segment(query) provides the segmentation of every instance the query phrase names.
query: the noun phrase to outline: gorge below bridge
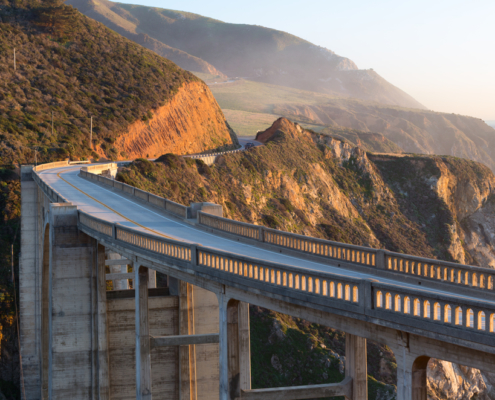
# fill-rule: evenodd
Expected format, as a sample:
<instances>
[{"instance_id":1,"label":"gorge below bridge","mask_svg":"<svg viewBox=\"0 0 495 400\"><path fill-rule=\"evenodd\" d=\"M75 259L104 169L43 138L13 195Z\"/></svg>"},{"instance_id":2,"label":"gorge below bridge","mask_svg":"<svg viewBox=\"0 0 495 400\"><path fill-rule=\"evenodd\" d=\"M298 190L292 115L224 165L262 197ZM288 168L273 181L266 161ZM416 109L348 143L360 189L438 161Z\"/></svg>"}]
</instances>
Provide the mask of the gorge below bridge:
<instances>
[{"instance_id":1,"label":"gorge below bridge","mask_svg":"<svg viewBox=\"0 0 495 400\"><path fill-rule=\"evenodd\" d=\"M59 162L21 168L20 330L23 379L22 396L27 399L198 399L245 400L306 399L340 396L356 400L368 399L366 339L385 344L394 352L397 364L397 398L401 400L427 400L426 369L430 357L495 372L495 271L486 269L361 247L298 235L223 218L221 205L197 202L187 207L116 181L110 176L117 164L83 165ZM251 389L249 303L346 332L345 378L341 383L262 389ZM156 287L156 271L167 276L167 287Z\"/></svg>"}]
</instances>

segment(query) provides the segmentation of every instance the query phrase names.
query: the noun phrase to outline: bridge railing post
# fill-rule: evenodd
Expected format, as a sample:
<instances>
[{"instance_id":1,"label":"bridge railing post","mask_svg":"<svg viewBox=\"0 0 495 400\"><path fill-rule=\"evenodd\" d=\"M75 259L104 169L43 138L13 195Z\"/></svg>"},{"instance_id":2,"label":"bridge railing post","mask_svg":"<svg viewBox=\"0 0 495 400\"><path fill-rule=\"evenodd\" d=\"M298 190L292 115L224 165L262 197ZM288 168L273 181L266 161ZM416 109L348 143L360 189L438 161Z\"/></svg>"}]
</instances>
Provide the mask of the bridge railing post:
<instances>
[{"instance_id":1,"label":"bridge railing post","mask_svg":"<svg viewBox=\"0 0 495 400\"><path fill-rule=\"evenodd\" d=\"M376 268L382 269L386 269L386 257L385 250L384 250L381 249L376 252L376 257L375 261L376 265Z\"/></svg>"}]
</instances>

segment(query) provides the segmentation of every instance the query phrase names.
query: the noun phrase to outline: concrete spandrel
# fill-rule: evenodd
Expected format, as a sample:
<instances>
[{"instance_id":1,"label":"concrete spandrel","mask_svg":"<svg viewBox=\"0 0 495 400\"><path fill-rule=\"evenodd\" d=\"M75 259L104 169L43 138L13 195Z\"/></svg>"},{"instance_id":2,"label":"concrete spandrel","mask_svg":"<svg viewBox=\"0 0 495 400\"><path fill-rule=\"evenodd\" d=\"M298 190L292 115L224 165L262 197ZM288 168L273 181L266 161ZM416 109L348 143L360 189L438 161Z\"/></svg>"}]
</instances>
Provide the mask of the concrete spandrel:
<instances>
[{"instance_id":1,"label":"concrete spandrel","mask_svg":"<svg viewBox=\"0 0 495 400\"><path fill-rule=\"evenodd\" d=\"M442 294L454 296L458 299L471 299L470 297L461 295L455 292L455 287L451 292L437 290L388 279L372 274L367 274L343 269L338 267L320 263L282 254L211 234L195 228L190 225L162 215L115 192L78 176L81 166L74 166L48 170L41 172L42 179L52 188L56 190L80 209L96 217L141 231L151 233L146 229L126 220L123 216L144 226L164 234L171 238L189 243L197 243L210 248L271 262L279 263L309 270L329 272L338 276L362 279L372 279L381 283L394 285L398 288L405 288L419 290L425 293ZM76 187L71 186L60 178L59 174L67 181ZM495 305L495 302L484 300L483 302ZM108 208L115 210L118 214Z\"/></svg>"}]
</instances>

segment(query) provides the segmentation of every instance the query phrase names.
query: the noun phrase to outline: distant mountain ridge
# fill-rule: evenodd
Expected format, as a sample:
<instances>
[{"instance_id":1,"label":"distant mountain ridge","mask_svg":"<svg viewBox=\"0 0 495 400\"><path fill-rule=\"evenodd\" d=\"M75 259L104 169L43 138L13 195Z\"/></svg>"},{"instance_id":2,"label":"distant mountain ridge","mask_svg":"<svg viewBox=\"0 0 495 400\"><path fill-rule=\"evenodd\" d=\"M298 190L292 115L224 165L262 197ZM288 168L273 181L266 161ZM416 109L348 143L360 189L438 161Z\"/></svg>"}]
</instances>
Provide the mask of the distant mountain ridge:
<instances>
[{"instance_id":1,"label":"distant mountain ridge","mask_svg":"<svg viewBox=\"0 0 495 400\"><path fill-rule=\"evenodd\" d=\"M191 71L206 72L216 75L224 74L230 77L246 77L253 80L340 96L362 99L403 107L424 109L426 108L406 93L388 82L372 70L360 70L352 60L338 55L332 51L315 45L291 34L259 26L227 23L195 14L151 7L117 3L106 0L69 0L65 3L72 5L88 16L97 20L130 39L138 42L175 62L180 66ZM140 42L145 34L150 38L146 41Z\"/></svg>"}]
</instances>

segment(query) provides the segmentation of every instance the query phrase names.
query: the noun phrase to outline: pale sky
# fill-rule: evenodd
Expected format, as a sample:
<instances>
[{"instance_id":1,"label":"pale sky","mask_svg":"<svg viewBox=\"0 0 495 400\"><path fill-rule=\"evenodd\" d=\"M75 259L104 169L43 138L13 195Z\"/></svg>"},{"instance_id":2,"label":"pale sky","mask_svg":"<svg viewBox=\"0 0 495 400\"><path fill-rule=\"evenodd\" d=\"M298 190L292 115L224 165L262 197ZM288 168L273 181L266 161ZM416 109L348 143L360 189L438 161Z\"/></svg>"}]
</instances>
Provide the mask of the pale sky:
<instances>
[{"instance_id":1,"label":"pale sky","mask_svg":"<svg viewBox=\"0 0 495 400\"><path fill-rule=\"evenodd\" d=\"M474 116L487 120L495 120L495 0L405 0L248 0L167 0L120 0L125 3L140 4L191 12L221 20L225 22L259 25L287 32L329 49L354 61L360 69L372 68L383 77L409 94L431 110Z\"/></svg>"}]
</instances>

